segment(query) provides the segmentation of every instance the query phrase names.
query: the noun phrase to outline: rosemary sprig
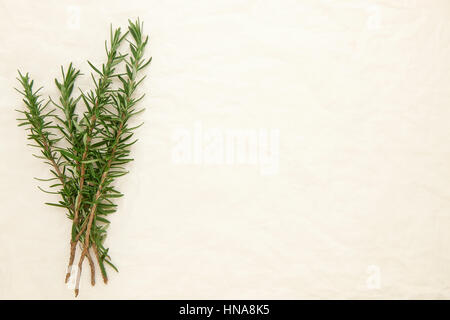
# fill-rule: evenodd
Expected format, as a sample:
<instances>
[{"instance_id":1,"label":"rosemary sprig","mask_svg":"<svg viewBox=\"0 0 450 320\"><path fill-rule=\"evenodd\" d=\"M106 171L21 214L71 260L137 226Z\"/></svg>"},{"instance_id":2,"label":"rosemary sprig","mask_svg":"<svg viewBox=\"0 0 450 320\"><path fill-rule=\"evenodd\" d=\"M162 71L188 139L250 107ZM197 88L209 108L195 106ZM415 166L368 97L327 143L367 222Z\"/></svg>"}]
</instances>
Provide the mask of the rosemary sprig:
<instances>
[{"instance_id":1,"label":"rosemary sprig","mask_svg":"<svg viewBox=\"0 0 450 320\"><path fill-rule=\"evenodd\" d=\"M20 121L19 126L25 126L29 131L28 139L33 141L37 144L31 144L29 145L41 149L41 156L35 155L34 156L43 160L52 167L51 172L61 184L54 184L53 187L59 186L63 188L60 192L63 199L61 203L51 205L65 207L70 211L74 209L71 205L71 191L66 186L66 178L61 168L60 158L59 153L53 149L60 138L53 138L54 134L50 130L55 128L52 119L55 109L46 111L50 101L48 101L44 104L39 93L42 87L33 91L34 81L30 78L28 73L23 76L18 70L19 76L18 80L22 86L23 91L16 89L23 97L23 101L26 107L25 111L17 110L26 117L18 119ZM50 181L55 179L50 179Z\"/></svg>"},{"instance_id":2,"label":"rosemary sprig","mask_svg":"<svg viewBox=\"0 0 450 320\"><path fill-rule=\"evenodd\" d=\"M90 251L92 249L105 284L108 280L105 263L117 271L108 254L109 249L104 247L107 226L109 222L106 217L118 209L113 199L123 195L112 186L115 179L127 173L122 166L129 161L130 146L137 141L130 142L134 128L128 127L128 120L142 110L136 111L136 105L143 97L135 98L134 93L145 77L138 80L138 73L150 63L151 59L145 60L143 56L149 38L143 35L143 24L138 20L135 22L129 21L128 30L123 34L119 28L110 30L109 46L105 42L106 62L99 68L88 62L93 71L91 75L94 88L87 92L81 92L78 97L74 97L75 83L82 73L70 63L66 71L61 67L62 78L54 80L60 96L56 102L51 97L45 104L39 93L41 89L33 90L34 81L27 74L23 75L19 72L18 79L22 87L23 101L26 107L24 111L20 111L25 117L20 119L19 126L26 126L30 133L27 137L34 142L33 146L40 148L42 154L37 156L50 165L53 176L49 181L58 180L49 187L58 188L57 194L61 195L61 201L48 204L66 208L68 218L72 220L69 263L65 282L69 279L76 252L77 243L81 248L75 294L79 293L79 282L84 258L88 260L91 271L91 284L95 285L95 264ZM121 54L118 49L125 40L129 43L129 54ZM87 110L82 114L77 113L77 106L82 100ZM116 69L123 64L125 72L116 74ZM47 110L50 101L56 109ZM115 81L120 85L117 89L112 85ZM126 38L131 34L131 40Z\"/></svg>"},{"instance_id":3,"label":"rosemary sprig","mask_svg":"<svg viewBox=\"0 0 450 320\"><path fill-rule=\"evenodd\" d=\"M115 66L122 62L125 56L120 55L118 48L128 33L122 35L119 27L113 32L111 26L110 33L110 49L105 46L107 57L107 62L102 67L102 72L88 61L89 64L94 71L99 74L100 77L97 81L92 74L93 81L95 86L95 90L91 90L87 95L82 94L81 96L87 108L87 111L84 116L86 121L85 128L80 134L84 146L81 159L79 159L79 153L73 153L73 158L78 159L80 164L79 173L79 190L76 201L73 221L71 241L71 249L68 268L65 281L67 282L70 276L73 262L75 257L76 245L83 231L84 230L77 230L79 219L79 213L83 202L87 159L91 142L99 130L94 130L98 117L102 114L104 107L110 102L110 93L109 91L113 76L114 76Z\"/></svg>"},{"instance_id":4,"label":"rosemary sprig","mask_svg":"<svg viewBox=\"0 0 450 320\"><path fill-rule=\"evenodd\" d=\"M148 37L143 39L142 31L143 25L138 21L135 23L129 21L129 31L132 36L133 42L129 42L131 56L129 60L126 60L126 72L124 76L118 75L122 85L121 88L112 95L112 105L116 111L98 115L99 119L107 130L103 130L103 141L106 141L102 156L105 163L101 172L101 178L98 183L97 188L88 217L89 217L84 243L84 249L79 260L78 269L82 271L82 264L92 241L96 247L102 247L102 237L97 234L91 239L92 226L94 221L100 219L96 216L98 204L102 201L109 201L110 198L121 196L119 192L108 186L113 182L114 178L127 173L124 171L112 171L113 166L121 165L131 160L126 158L129 153L129 145L125 142L134 135L132 132L133 128L129 128L127 124L128 120L135 114L134 107L143 96L137 99L132 98L138 84L141 83L144 78L136 82L137 72L150 63L151 59L146 62L143 59L143 53L148 41ZM104 279L107 279L106 270L101 268ZM75 295L78 295L78 280L75 289ZM103 263L104 258L99 260L99 264Z\"/></svg>"}]
</instances>

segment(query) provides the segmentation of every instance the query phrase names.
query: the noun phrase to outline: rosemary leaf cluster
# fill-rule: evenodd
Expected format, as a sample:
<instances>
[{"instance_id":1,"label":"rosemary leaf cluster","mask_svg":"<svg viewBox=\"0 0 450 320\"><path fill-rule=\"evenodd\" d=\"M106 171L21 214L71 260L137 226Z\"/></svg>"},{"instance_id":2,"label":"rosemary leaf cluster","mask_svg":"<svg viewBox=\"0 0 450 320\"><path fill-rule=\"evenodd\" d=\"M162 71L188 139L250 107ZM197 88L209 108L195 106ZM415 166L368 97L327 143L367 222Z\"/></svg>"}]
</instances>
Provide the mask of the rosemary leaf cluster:
<instances>
[{"instance_id":1,"label":"rosemary leaf cluster","mask_svg":"<svg viewBox=\"0 0 450 320\"><path fill-rule=\"evenodd\" d=\"M91 284L95 285L95 271L97 263L105 284L108 280L106 264L117 271L104 244L109 223L108 216L118 209L113 199L123 196L114 186L115 179L128 173L124 167L130 160L130 146L136 142L133 138L133 131L138 127L130 127L128 120L143 110L136 107L144 95L136 96L135 92L146 76L140 76L141 71L151 62L151 58L146 60L143 55L149 38L143 34L143 24L138 20L134 22L129 20L128 31L122 32L120 28L110 30L110 41L105 44L106 53L105 62L98 68L88 61L91 68L92 89L86 92L75 90L75 82L82 74L70 63L66 70L61 66L61 79L55 79L59 97L55 99L49 98L45 102L40 93L42 88L36 89L33 81L28 74L19 73L19 81L23 90L18 90L23 96L24 110L16 110L22 114L19 126L24 126L29 133L27 138L32 141L30 145L39 149L40 153L35 155L49 165L52 178L41 181L52 181L51 187L55 191L42 191L60 195L60 201L46 204L64 208L72 224L70 239L70 251L66 283L73 274L72 270L76 270L75 296L79 294L79 283L84 260L88 261L91 273ZM80 247L78 263L74 266L77 248ZM128 53L124 54L119 51L123 47L128 48ZM76 109L80 106L84 108L82 112Z\"/></svg>"}]
</instances>

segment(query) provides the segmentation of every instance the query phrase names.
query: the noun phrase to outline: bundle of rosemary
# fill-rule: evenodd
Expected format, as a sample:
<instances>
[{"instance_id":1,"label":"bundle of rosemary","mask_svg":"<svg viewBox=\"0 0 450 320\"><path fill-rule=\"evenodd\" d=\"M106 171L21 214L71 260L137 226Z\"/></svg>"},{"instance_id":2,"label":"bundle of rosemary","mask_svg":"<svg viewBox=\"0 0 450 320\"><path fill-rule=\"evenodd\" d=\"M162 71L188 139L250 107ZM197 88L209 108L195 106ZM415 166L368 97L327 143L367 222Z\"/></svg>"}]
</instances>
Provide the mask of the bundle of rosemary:
<instances>
[{"instance_id":1,"label":"bundle of rosemary","mask_svg":"<svg viewBox=\"0 0 450 320\"><path fill-rule=\"evenodd\" d=\"M110 41L105 43L106 55L106 62L98 68L88 61L92 70L93 89L74 96L75 82L81 74L71 63L66 70L61 66L62 78L54 80L60 97L56 100L49 97L46 102L41 98L40 89L34 89L34 82L28 74L19 73L18 79L23 89L17 91L22 95L26 110L16 110L23 115L18 126L25 126L29 133L28 138L34 142L30 145L39 149L41 153L35 156L50 164L51 179L37 179L43 181L54 181L51 187L56 191L42 191L60 195L60 202L46 204L64 208L72 224L70 243L70 256L65 282L76 272L75 297L79 292L79 285L83 262L86 258L89 264L91 273L91 284L95 285L95 259L100 269L104 282L107 283L108 278L105 266L108 265L117 271L104 245L109 223L107 217L118 209L113 199L123 195L113 185L115 179L127 173L123 166L133 160L129 158L130 146L136 142L132 137L134 128L129 126L129 120L144 109L138 110L135 105L145 96L135 97L136 88L141 84L145 77L138 77L140 71L150 63L151 59L144 59L144 51L149 39L143 33L143 24L138 20L134 22L129 20L128 30L124 33L118 28L110 31ZM124 43L128 42L129 54L123 54L118 51ZM80 248L78 265L74 265L77 246ZM85 106L85 111L77 113L77 108L80 104Z\"/></svg>"}]
</instances>

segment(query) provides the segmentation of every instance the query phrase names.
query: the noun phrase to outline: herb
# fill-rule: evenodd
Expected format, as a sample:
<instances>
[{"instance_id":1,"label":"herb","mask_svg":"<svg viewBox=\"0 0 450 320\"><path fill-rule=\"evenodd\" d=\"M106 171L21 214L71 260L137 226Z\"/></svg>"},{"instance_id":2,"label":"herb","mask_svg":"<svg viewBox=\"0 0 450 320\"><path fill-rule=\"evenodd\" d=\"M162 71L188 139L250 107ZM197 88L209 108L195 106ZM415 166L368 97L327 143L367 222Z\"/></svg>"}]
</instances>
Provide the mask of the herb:
<instances>
[{"instance_id":1,"label":"herb","mask_svg":"<svg viewBox=\"0 0 450 320\"><path fill-rule=\"evenodd\" d=\"M41 181L54 181L50 186L54 191L40 190L50 193L60 195L60 201L46 204L66 209L66 215L72 222L70 241L70 257L65 281L67 282L71 276L76 253L76 247L80 247L77 276L75 288L75 297L79 292L79 283L84 259L88 261L91 273L91 284L95 285L95 259L98 265L104 282L108 282L106 264L117 271L104 245L109 223L107 217L118 209L113 199L123 196L114 186L115 179L128 173L123 166L134 159L129 158L130 148L137 140L133 140L133 131L138 127L129 127L129 120L144 109L138 110L135 105L145 96L136 97L135 91L145 78L140 76L140 71L150 63L151 59L144 59L144 51L149 39L143 33L143 24L138 20L134 22L129 20L128 30L124 33L118 28L113 30L111 26L109 44L105 43L106 61L100 68L87 61L92 70L93 89L74 96L75 81L82 75L71 63L65 71L61 66L61 79L54 79L60 96L56 101L50 97L45 103L40 94L42 88L34 89L34 82L27 73L23 74L19 71L19 81L23 90L17 90L23 97L25 110L16 110L23 115L19 124L29 130L28 139L32 141L30 145L41 150L36 156L50 165L51 179L37 179ZM118 50L128 42L129 53L121 54ZM78 113L77 108L80 104L84 105L86 111Z\"/></svg>"}]
</instances>

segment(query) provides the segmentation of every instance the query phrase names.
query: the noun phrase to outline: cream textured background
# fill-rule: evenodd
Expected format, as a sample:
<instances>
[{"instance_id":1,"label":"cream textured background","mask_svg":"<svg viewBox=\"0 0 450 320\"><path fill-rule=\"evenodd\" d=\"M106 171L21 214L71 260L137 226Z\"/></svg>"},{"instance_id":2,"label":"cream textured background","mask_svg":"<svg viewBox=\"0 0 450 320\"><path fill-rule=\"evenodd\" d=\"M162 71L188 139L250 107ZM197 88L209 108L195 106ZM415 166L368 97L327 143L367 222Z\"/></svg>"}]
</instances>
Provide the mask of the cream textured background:
<instances>
[{"instance_id":1,"label":"cream textured background","mask_svg":"<svg viewBox=\"0 0 450 320\"><path fill-rule=\"evenodd\" d=\"M45 94L55 94L53 79L59 75L59 66L72 61L87 74L86 58L100 64L109 23L126 27L127 18L141 17L151 37L150 50L153 60L145 86L147 111L139 117L146 124L136 132L140 140L132 149L136 161L129 166L131 173L120 180L119 186L126 196L119 201L119 212L113 216L107 244L120 273L110 272L110 284L90 288L86 264L80 298L196 299L225 298L450 298L450 47L450 2L421 0L347 1L318 0L178 1L46 1L2 0L0 4L0 128L2 164L0 168L0 298L74 298L63 282L68 255L70 225L62 210L43 205L53 197L38 190L34 176L47 177L48 167L32 157L22 129L17 127L15 108L22 108L18 95L13 89L17 68L30 72L37 82L45 86ZM198 121L206 128L235 129L280 129L279 173L269 176L261 175L256 165L177 165L172 162L173 136L178 127L191 130ZM86 75L78 85L85 89L90 83ZM379 289L369 285L379 278Z\"/></svg>"}]
</instances>

